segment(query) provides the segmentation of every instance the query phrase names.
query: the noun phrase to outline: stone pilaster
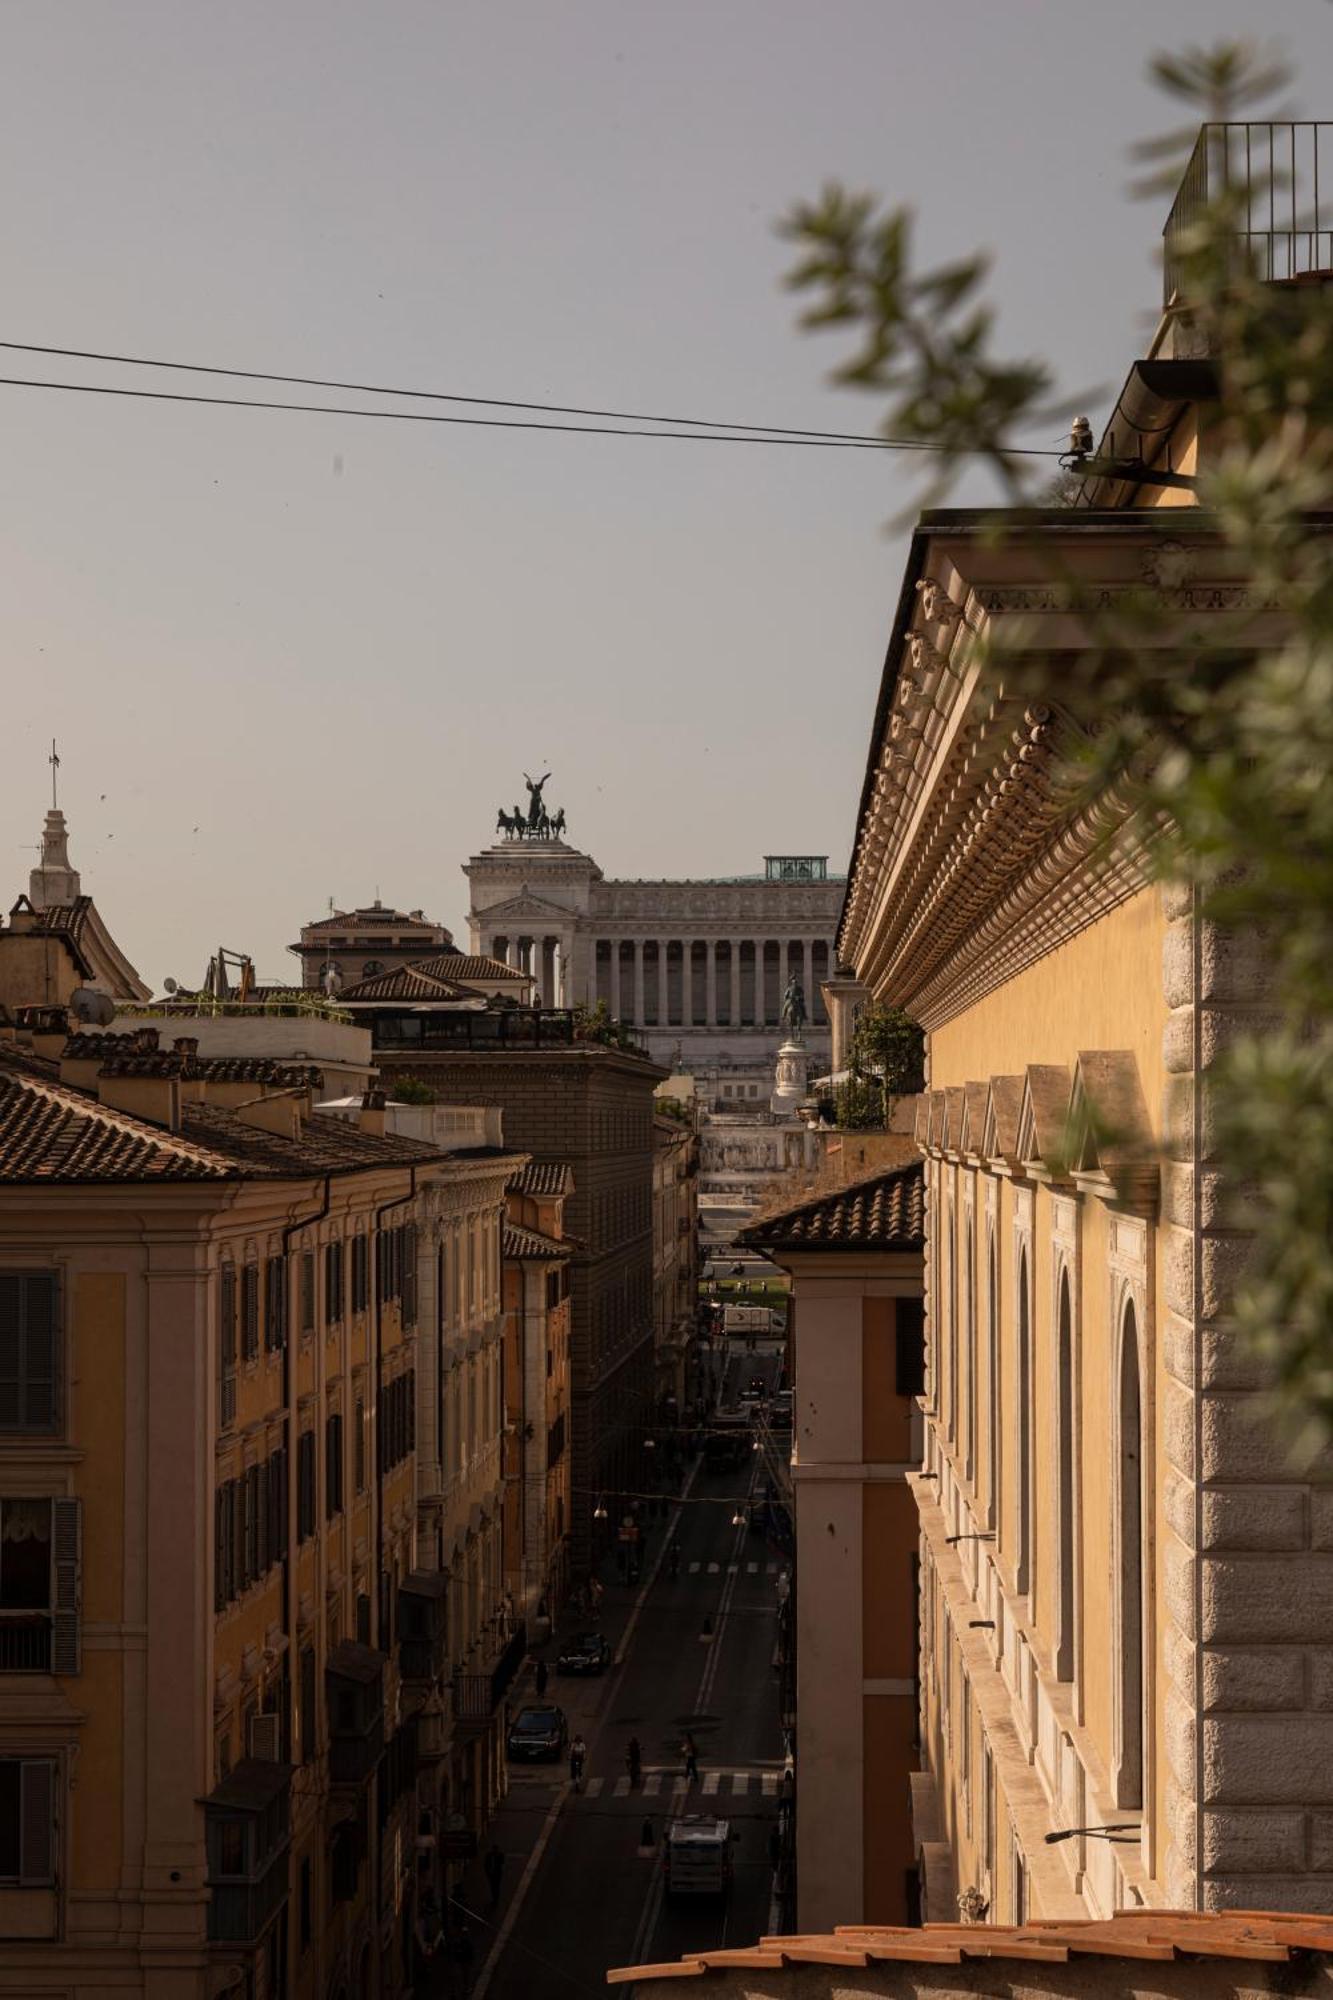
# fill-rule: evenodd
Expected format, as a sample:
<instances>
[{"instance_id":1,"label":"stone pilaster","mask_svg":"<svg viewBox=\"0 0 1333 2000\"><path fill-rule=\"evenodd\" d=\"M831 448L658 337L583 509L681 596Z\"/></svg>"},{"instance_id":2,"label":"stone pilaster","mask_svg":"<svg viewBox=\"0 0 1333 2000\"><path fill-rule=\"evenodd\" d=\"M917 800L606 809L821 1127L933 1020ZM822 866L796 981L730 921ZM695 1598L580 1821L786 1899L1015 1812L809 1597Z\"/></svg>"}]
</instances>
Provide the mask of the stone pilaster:
<instances>
[{"instance_id":1,"label":"stone pilaster","mask_svg":"<svg viewBox=\"0 0 1333 2000\"><path fill-rule=\"evenodd\" d=\"M1262 1415L1263 1371L1226 1323L1231 1290L1244 1265L1247 1241L1224 1208L1222 1178L1212 1155L1207 1097L1209 1072L1236 1036L1265 1024L1265 954L1262 938L1226 932L1196 916L1190 891L1167 889L1164 993L1171 1010L1164 1038L1166 1086L1162 1226L1164 1396L1160 1424L1164 1465L1161 1594L1168 1687L1166 1743L1170 1793L1166 1886L1169 1902L1188 1907L1327 1907L1333 1801L1333 1606L1332 1461L1297 1466Z\"/></svg>"}]
</instances>

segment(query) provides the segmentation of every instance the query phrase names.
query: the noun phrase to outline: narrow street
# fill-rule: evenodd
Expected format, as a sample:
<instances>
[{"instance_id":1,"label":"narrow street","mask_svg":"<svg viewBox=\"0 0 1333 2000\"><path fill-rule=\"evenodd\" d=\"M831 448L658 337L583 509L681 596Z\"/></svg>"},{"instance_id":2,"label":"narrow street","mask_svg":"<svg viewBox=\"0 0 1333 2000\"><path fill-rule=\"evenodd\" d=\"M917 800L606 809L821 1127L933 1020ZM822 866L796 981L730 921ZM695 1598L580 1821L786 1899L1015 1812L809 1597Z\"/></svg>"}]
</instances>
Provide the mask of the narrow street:
<instances>
[{"instance_id":1,"label":"narrow street","mask_svg":"<svg viewBox=\"0 0 1333 2000\"><path fill-rule=\"evenodd\" d=\"M757 1457L733 1471L714 1473L692 1464L685 1498L649 1540L641 1588L620 1586L608 1558L601 1624L616 1650L615 1664L598 1680L552 1678L548 1690L589 1744L588 1766L581 1794L570 1791L566 1765L510 1766L510 1792L494 1831L507 1861L500 1906L492 1918L484 1890L465 1885L477 1939L472 1994L495 2000L600 1990L607 1966L674 1957L683 1951L759 1935L768 1929L772 1878L769 1845L782 1788L784 1757L773 1668L778 1578L788 1558L732 1517L758 1483ZM726 1817L741 1838L733 1845L734 1885L728 1899L664 1897L663 1832L671 1817L689 1812ZM780 1358L772 1347L730 1357L724 1399L730 1403L752 1375L775 1384ZM680 1748L687 1730L698 1744L700 1783L686 1789ZM626 1766L626 1745L636 1735L642 1747L643 1786L631 1792ZM662 1556L673 1527L680 1544L679 1574L673 1579ZM577 1631L588 1622L572 1613L562 1621L562 1634ZM514 1699L532 1699L530 1678Z\"/></svg>"}]
</instances>

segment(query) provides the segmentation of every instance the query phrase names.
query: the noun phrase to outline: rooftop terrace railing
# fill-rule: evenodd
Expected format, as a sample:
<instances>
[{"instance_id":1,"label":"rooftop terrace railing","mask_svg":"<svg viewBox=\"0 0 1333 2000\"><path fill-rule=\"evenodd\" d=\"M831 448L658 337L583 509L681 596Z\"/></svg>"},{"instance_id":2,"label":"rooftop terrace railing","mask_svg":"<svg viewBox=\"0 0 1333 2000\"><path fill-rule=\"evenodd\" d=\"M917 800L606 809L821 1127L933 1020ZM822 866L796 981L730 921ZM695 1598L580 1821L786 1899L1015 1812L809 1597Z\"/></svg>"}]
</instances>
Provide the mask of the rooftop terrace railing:
<instances>
[{"instance_id":1,"label":"rooftop terrace railing","mask_svg":"<svg viewBox=\"0 0 1333 2000\"><path fill-rule=\"evenodd\" d=\"M1163 230L1163 305L1185 302L1187 235L1224 194L1236 198L1237 222L1234 233L1238 253L1262 282L1278 282L1316 274L1333 275L1333 191L1333 123L1326 121L1235 121L1203 124Z\"/></svg>"}]
</instances>

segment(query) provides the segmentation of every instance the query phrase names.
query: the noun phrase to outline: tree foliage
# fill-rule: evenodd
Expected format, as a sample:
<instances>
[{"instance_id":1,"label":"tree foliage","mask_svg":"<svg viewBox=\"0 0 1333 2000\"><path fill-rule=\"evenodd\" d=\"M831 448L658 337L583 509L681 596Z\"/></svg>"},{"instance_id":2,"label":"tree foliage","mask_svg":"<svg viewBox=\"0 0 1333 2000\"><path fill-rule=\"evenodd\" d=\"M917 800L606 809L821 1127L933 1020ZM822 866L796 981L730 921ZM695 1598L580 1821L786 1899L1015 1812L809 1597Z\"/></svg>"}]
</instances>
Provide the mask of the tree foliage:
<instances>
[{"instance_id":1,"label":"tree foliage","mask_svg":"<svg viewBox=\"0 0 1333 2000\"><path fill-rule=\"evenodd\" d=\"M1023 662L1035 698L1056 701L1092 724L1075 783L1088 793L1114 786L1143 824L1155 828L1154 867L1192 892L1199 915L1262 936L1268 966L1265 1012L1208 1073L1211 1148L1233 1192L1233 1222L1254 1231L1252 1254L1233 1301L1237 1328L1267 1355L1287 1407L1320 1440L1333 1434L1333 790L1333 524L1316 518L1333 510L1333 286L1268 284L1243 243L1246 194L1238 182L1216 188L1175 245L1194 346L1214 359L1221 390L1196 497L1213 514L1240 574L1283 609L1283 638L1272 642L1239 613L1226 643L1192 653L1164 594L1147 589L1089 620L1093 641L1078 658L1063 657L1059 688ZM803 324L853 331L859 344L834 379L887 400L884 431L932 445L927 498L936 502L978 452L997 471L1011 507L1037 499L1048 461L1020 457L1013 439L1049 411L1049 374L1040 362L995 360L980 257L919 275L911 267L909 214L833 187L783 225L803 254L789 282L812 300ZM1260 51L1233 44L1156 59L1154 79L1198 116L1222 121L1260 106L1283 84L1282 70ZM1175 185L1198 132L1194 124L1140 149L1153 195ZM1173 645L1141 643L1174 618Z\"/></svg>"}]
</instances>

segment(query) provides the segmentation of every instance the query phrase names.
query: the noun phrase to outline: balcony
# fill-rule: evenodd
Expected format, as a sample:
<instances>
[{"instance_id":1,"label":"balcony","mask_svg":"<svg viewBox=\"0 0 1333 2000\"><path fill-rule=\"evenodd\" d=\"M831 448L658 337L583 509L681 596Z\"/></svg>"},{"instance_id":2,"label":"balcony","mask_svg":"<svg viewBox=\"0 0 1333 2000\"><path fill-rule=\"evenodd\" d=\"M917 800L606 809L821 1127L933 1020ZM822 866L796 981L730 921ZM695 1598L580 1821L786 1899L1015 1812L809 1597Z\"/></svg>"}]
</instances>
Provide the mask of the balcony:
<instances>
[{"instance_id":1,"label":"balcony","mask_svg":"<svg viewBox=\"0 0 1333 2000\"><path fill-rule=\"evenodd\" d=\"M209 1913L209 1935L212 1940L249 1944L256 1942L283 1905L288 1892L290 1766L261 1759L244 1759L204 1802L206 1842L212 1898Z\"/></svg>"},{"instance_id":2,"label":"balcony","mask_svg":"<svg viewBox=\"0 0 1333 2000\"><path fill-rule=\"evenodd\" d=\"M363 1786L379 1765L384 1748L383 1654L353 1641L343 1641L329 1657L325 1677L329 1709L329 1783L339 1786Z\"/></svg>"},{"instance_id":3,"label":"balcony","mask_svg":"<svg viewBox=\"0 0 1333 2000\"><path fill-rule=\"evenodd\" d=\"M468 1674L459 1672L454 1675L452 1687L456 1727L459 1733L475 1735L489 1724L498 1710L526 1655L527 1649L526 1627L520 1623L489 1672Z\"/></svg>"},{"instance_id":4,"label":"balcony","mask_svg":"<svg viewBox=\"0 0 1333 2000\"><path fill-rule=\"evenodd\" d=\"M1209 206L1225 198L1235 207L1226 220L1233 233L1236 261L1264 283L1285 281L1333 271L1333 208L1326 197L1333 158L1333 124L1310 121L1207 122L1201 129L1164 228L1163 305L1168 308L1188 280L1183 249L1190 230L1200 222ZM1323 155L1325 194L1320 193L1320 151Z\"/></svg>"},{"instance_id":5,"label":"balcony","mask_svg":"<svg viewBox=\"0 0 1333 2000\"><path fill-rule=\"evenodd\" d=\"M431 1683L443 1673L447 1654L446 1611L447 1579L442 1572L414 1572L405 1579L399 1593L398 1616L400 1671L405 1682Z\"/></svg>"},{"instance_id":6,"label":"balcony","mask_svg":"<svg viewBox=\"0 0 1333 2000\"><path fill-rule=\"evenodd\" d=\"M45 1613L7 1614L0 1618L0 1673L33 1672L49 1672L51 1668L52 1622L50 1615Z\"/></svg>"}]
</instances>

